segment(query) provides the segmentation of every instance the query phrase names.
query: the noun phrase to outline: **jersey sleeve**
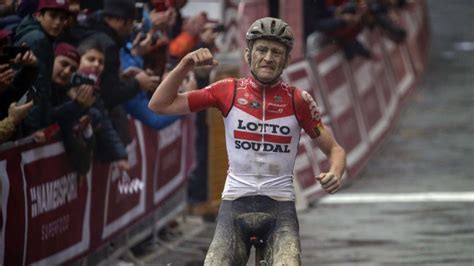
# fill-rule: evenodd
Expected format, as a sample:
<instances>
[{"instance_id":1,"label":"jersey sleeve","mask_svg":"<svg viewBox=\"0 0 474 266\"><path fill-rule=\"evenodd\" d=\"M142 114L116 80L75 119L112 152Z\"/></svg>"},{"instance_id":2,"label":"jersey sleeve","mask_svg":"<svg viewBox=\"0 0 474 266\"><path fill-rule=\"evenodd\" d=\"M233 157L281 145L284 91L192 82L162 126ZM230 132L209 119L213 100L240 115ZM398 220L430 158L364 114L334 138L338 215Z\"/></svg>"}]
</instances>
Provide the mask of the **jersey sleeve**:
<instances>
[{"instance_id":1,"label":"jersey sleeve","mask_svg":"<svg viewBox=\"0 0 474 266\"><path fill-rule=\"evenodd\" d=\"M228 78L214 83L202 89L189 92L188 95L188 101L189 107L192 112L200 111L210 107L214 107L219 109L223 115L226 115L232 106L234 95L234 79Z\"/></svg>"},{"instance_id":2,"label":"jersey sleeve","mask_svg":"<svg viewBox=\"0 0 474 266\"><path fill-rule=\"evenodd\" d=\"M308 92L298 89L294 89L294 104L296 116L300 124L300 125L311 138L317 138L320 134L323 129L324 131L324 126L321 119L319 108L316 102Z\"/></svg>"}]
</instances>

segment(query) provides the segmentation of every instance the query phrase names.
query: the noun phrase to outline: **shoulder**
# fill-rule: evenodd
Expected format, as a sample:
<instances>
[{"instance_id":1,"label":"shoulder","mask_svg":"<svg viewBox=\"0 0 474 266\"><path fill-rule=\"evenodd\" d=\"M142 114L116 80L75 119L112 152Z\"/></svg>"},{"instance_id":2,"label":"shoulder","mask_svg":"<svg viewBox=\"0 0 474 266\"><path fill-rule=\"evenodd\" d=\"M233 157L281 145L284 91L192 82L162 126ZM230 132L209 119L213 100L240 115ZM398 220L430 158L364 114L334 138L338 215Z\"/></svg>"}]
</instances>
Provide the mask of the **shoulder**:
<instances>
[{"instance_id":1,"label":"shoulder","mask_svg":"<svg viewBox=\"0 0 474 266\"><path fill-rule=\"evenodd\" d=\"M294 100L296 107L298 107L302 105L304 106L317 105L316 101L313 98L309 92L308 94L308 92L298 88L293 88L293 94Z\"/></svg>"},{"instance_id":2,"label":"shoulder","mask_svg":"<svg viewBox=\"0 0 474 266\"><path fill-rule=\"evenodd\" d=\"M32 46L44 44L52 44L52 43L44 31L40 29L33 29L20 36L22 37L17 38L15 42L19 44L24 42L27 43L30 48L34 48Z\"/></svg>"},{"instance_id":3,"label":"shoulder","mask_svg":"<svg viewBox=\"0 0 474 266\"><path fill-rule=\"evenodd\" d=\"M226 88L232 86L233 89L234 83L237 81L233 78L224 78L226 79L222 79L211 84L204 88Z\"/></svg>"}]
</instances>

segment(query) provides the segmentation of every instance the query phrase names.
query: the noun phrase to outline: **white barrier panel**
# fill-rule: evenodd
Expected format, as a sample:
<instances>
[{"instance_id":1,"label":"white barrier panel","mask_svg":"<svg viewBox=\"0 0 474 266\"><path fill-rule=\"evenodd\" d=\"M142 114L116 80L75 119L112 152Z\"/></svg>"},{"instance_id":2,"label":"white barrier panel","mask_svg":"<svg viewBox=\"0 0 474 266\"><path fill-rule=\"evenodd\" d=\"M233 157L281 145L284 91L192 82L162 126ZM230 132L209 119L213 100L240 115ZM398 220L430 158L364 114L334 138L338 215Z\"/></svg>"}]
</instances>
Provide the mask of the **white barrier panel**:
<instances>
[{"instance_id":1,"label":"white barrier panel","mask_svg":"<svg viewBox=\"0 0 474 266\"><path fill-rule=\"evenodd\" d=\"M313 67L316 71L315 76L319 77L319 82L322 96L323 96L334 131L336 137L348 154L347 158L348 174L350 178L357 173L366 157L369 150L369 145L366 128L360 112L353 99L353 94L351 90L351 80L349 67L344 55L335 47L331 46L325 48L311 60Z\"/></svg>"},{"instance_id":2,"label":"white barrier panel","mask_svg":"<svg viewBox=\"0 0 474 266\"><path fill-rule=\"evenodd\" d=\"M371 44L371 51L374 57L371 61L372 65L372 77L371 77L374 81L379 92L382 92L383 100L381 104L383 112L383 116L391 120L396 113L398 106L398 99L395 88L395 79L391 72L390 59L386 53L384 52L383 41L379 31L376 30L366 34L367 38L367 42Z\"/></svg>"},{"instance_id":3,"label":"white barrier panel","mask_svg":"<svg viewBox=\"0 0 474 266\"><path fill-rule=\"evenodd\" d=\"M424 62L421 56L422 52L420 45L423 43L418 43L418 38L417 38L420 34L423 16L421 6L417 4L414 4L413 7L408 10L405 10L400 14L401 18L400 20L402 25L407 31L408 34L406 42L408 50L410 54L411 61L416 72L418 74L422 73L424 69Z\"/></svg>"},{"instance_id":4,"label":"white barrier panel","mask_svg":"<svg viewBox=\"0 0 474 266\"><path fill-rule=\"evenodd\" d=\"M405 44L394 44L390 39L383 38L382 41L384 49L388 55L393 78L394 76L395 90L399 99L403 102L410 93L415 81L415 75L414 70L411 64L409 55L408 50Z\"/></svg>"},{"instance_id":5,"label":"white barrier panel","mask_svg":"<svg viewBox=\"0 0 474 266\"><path fill-rule=\"evenodd\" d=\"M378 86L378 79L375 75L376 73L373 62L372 60L365 60L358 58L356 58L351 61L350 66L352 75L354 82L354 87L353 91L356 96L354 100L357 102L366 126L367 131L370 144L372 145L379 143L384 134L387 130L389 125L389 116L387 116L385 112L384 97L382 88Z\"/></svg>"}]
</instances>

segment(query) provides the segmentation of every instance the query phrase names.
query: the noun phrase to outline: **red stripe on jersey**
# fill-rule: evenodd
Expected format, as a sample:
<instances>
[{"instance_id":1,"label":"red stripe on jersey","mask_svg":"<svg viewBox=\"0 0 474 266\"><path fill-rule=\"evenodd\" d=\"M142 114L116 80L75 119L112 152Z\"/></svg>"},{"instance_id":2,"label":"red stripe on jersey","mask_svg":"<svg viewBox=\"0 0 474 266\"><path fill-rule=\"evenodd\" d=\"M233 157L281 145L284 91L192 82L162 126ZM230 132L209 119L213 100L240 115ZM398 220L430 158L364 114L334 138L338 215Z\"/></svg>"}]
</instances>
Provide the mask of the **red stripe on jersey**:
<instances>
[{"instance_id":1,"label":"red stripe on jersey","mask_svg":"<svg viewBox=\"0 0 474 266\"><path fill-rule=\"evenodd\" d=\"M262 141L262 134L249 132L235 130L234 133L234 138L236 139L254 141ZM289 144L291 141L291 136L285 136L271 135L265 134L263 137L263 141L266 142L276 143L283 144Z\"/></svg>"},{"instance_id":2,"label":"red stripe on jersey","mask_svg":"<svg viewBox=\"0 0 474 266\"><path fill-rule=\"evenodd\" d=\"M237 139L255 141L261 141L262 139L262 134L248 132L242 131L234 130L234 138Z\"/></svg>"},{"instance_id":3,"label":"red stripe on jersey","mask_svg":"<svg viewBox=\"0 0 474 266\"><path fill-rule=\"evenodd\" d=\"M264 142L270 142L284 144L289 144L291 141L291 136L286 136L270 135L266 135L268 134L264 135Z\"/></svg>"}]
</instances>

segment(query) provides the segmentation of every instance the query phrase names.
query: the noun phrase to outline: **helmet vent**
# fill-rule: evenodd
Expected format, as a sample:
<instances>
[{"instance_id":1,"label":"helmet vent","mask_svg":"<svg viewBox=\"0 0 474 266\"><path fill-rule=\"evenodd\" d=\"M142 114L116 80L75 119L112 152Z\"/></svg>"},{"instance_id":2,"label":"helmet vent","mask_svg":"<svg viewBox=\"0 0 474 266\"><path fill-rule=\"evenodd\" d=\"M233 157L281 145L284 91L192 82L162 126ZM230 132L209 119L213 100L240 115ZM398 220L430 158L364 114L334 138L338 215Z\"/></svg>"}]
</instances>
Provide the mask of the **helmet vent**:
<instances>
[{"instance_id":1,"label":"helmet vent","mask_svg":"<svg viewBox=\"0 0 474 266\"><path fill-rule=\"evenodd\" d=\"M275 28L276 22L277 21L273 20L271 22L271 30L270 30L273 35L275 32Z\"/></svg>"},{"instance_id":2,"label":"helmet vent","mask_svg":"<svg viewBox=\"0 0 474 266\"><path fill-rule=\"evenodd\" d=\"M278 36L282 36L286 30L286 27L282 27L278 33ZM287 39L286 37L285 39Z\"/></svg>"}]
</instances>

